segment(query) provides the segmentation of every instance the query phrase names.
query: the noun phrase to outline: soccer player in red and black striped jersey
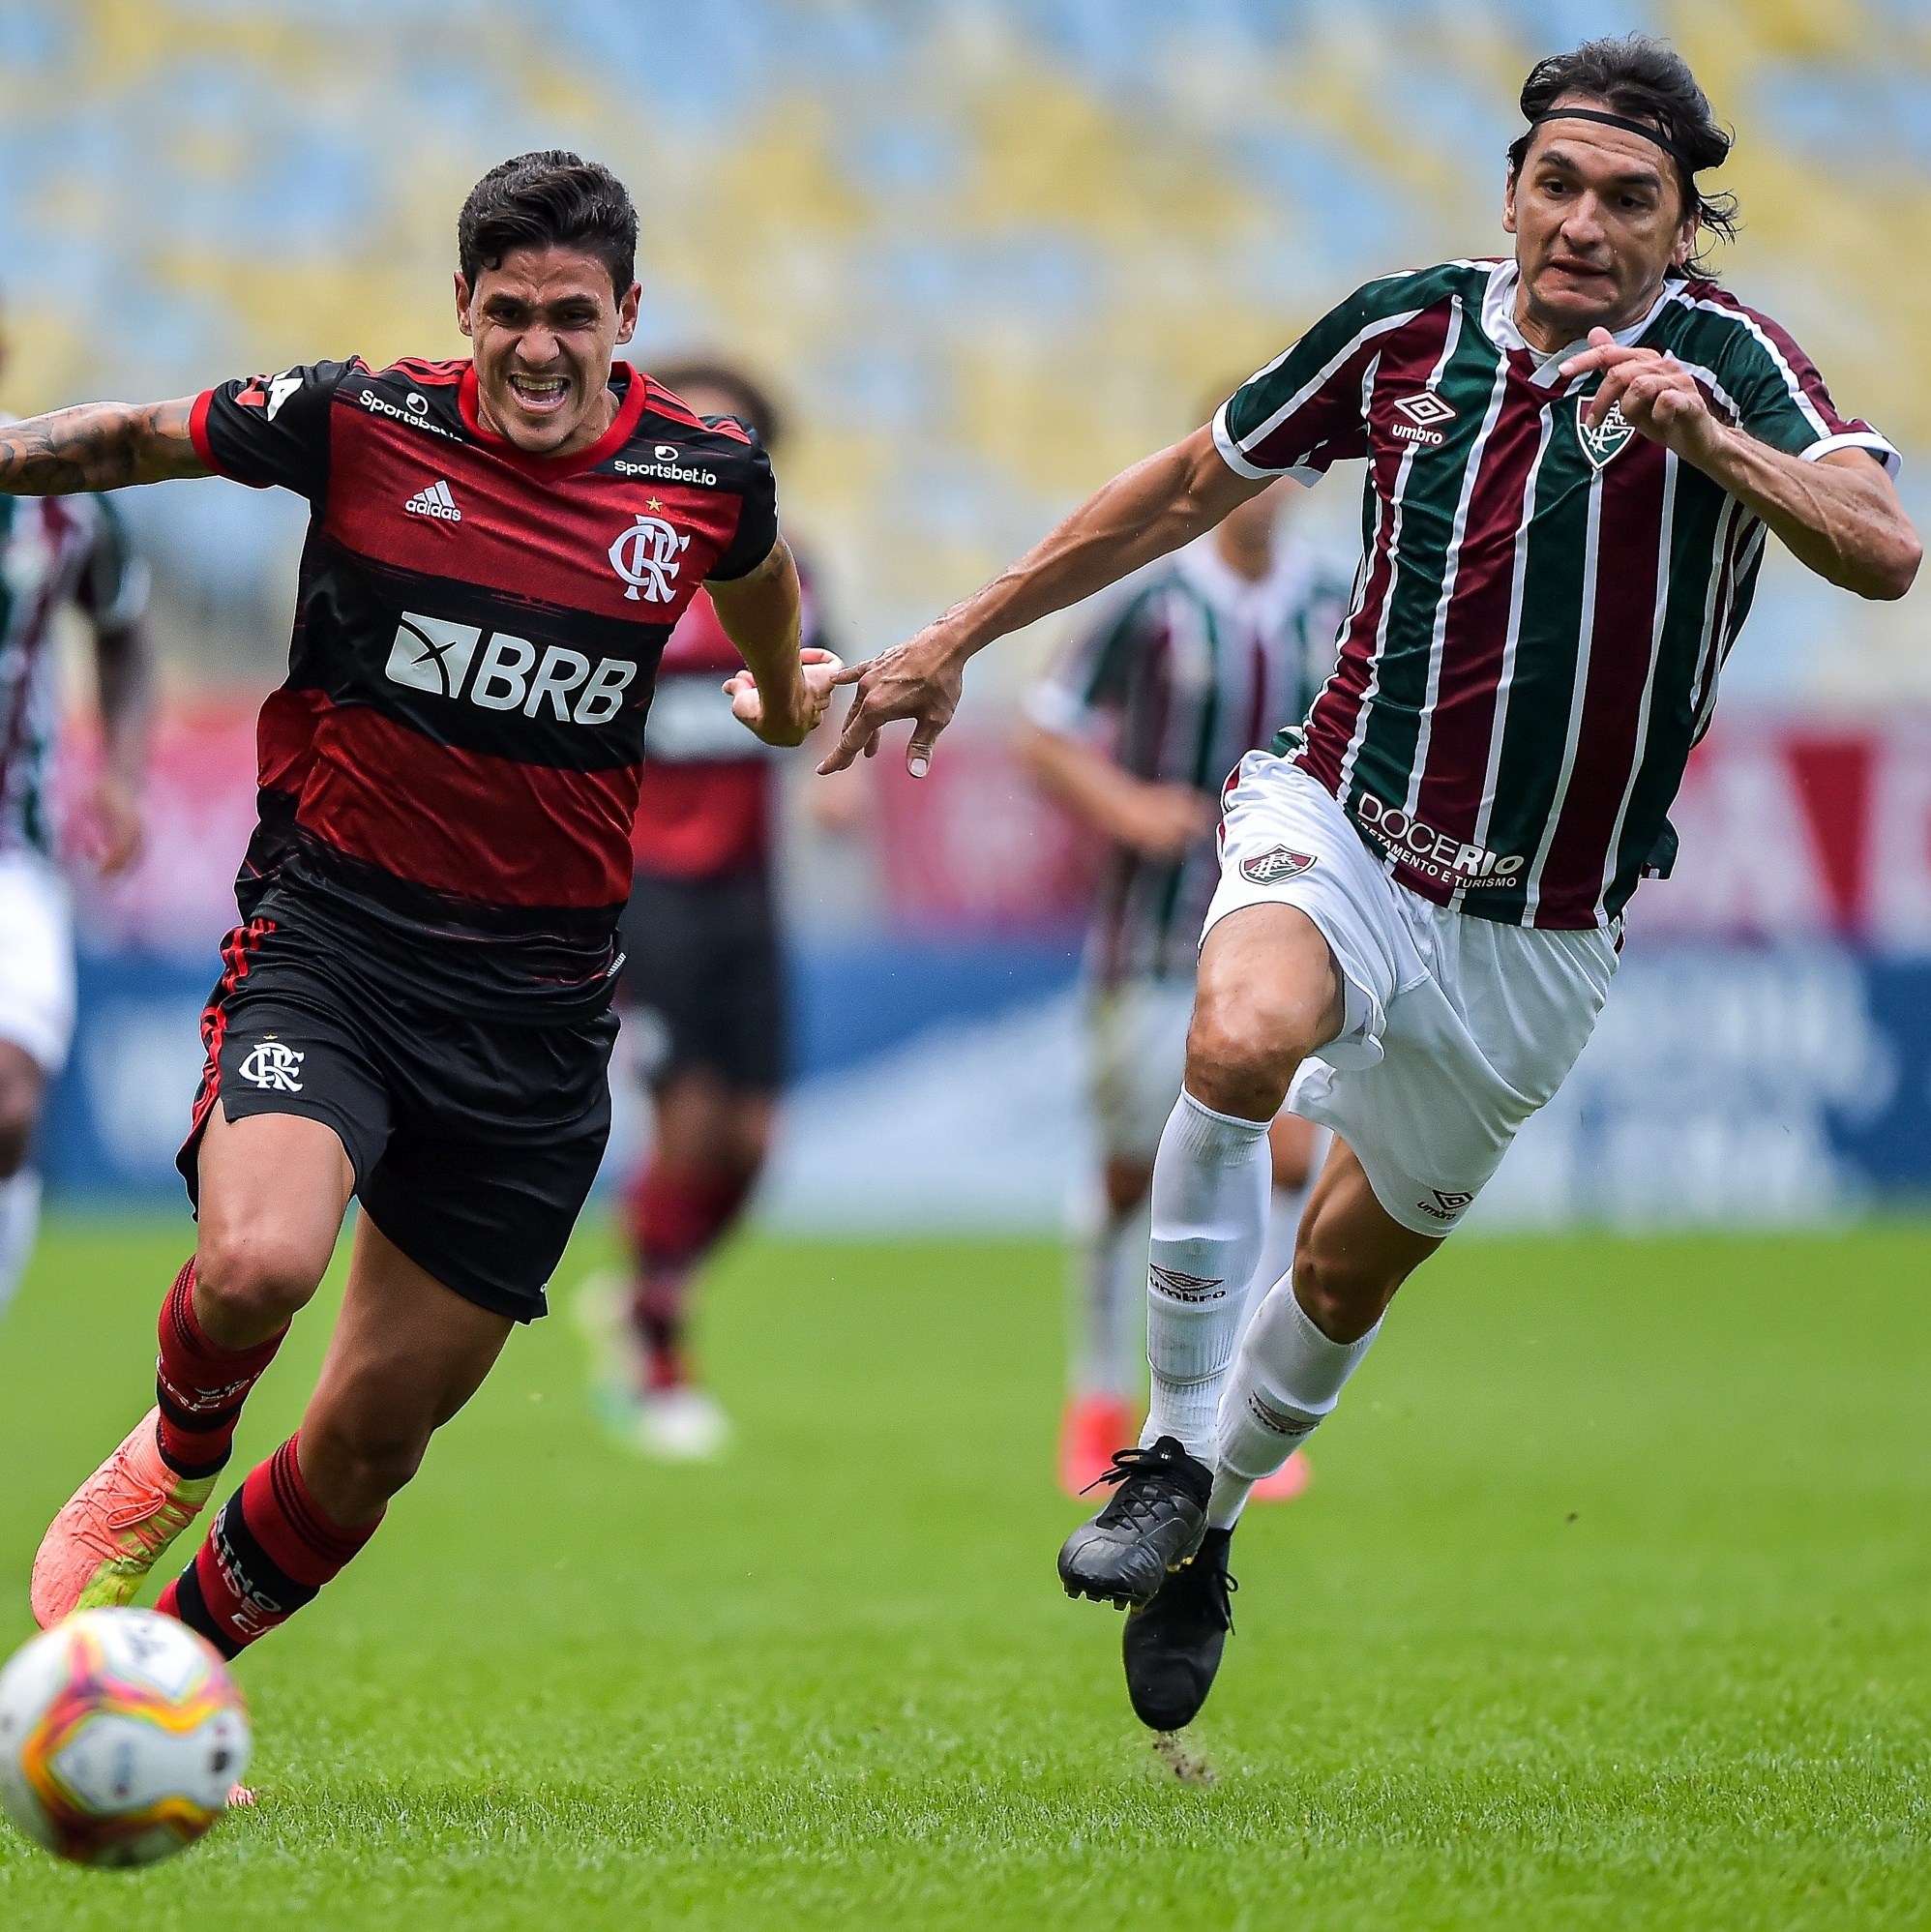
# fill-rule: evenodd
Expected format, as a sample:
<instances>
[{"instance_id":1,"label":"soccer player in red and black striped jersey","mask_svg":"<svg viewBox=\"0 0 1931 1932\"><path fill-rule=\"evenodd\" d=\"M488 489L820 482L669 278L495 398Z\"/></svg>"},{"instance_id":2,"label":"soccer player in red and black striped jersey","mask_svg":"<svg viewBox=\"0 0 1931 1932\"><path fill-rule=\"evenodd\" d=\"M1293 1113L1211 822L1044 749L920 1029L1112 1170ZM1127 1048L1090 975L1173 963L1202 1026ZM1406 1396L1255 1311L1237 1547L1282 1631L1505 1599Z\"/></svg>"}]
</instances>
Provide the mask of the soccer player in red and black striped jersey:
<instances>
[{"instance_id":1,"label":"soccer player in red and black striped jersey","mask_svg":"<svg viewBox=\"0 0 1931 1932\"><path fill-rule=\"evenodd\" d=\"M778 772L773 755L737 726L719 684L743 663L709 596L698 593L666 644L645 740L646 758L633 842L635 876L619 936L628 962L618 996L638 1070L651 1091L654 1129L649 1151L625 1189L625 1223L634 1263L618 1308L602 1309L609 1278L596 1277L583 1290L597 1325L621 1334L598 1405L621 1439L652 1456L699 1460L721 1448L729 1429L723 1408L696 1378L687 1342L689 1297L698 1269L733 1226L763 1166L786 1058L786 990L774 874ZM694 357L661 366L659 375L700 413L731 416L751 427L767 455L775 455L784 424L764 387L728 362ZM802 644L808 660L825 645L809 572L801 561Z\"/></svg>"},{"instance_id":2,"label":"soccer player in red and black striped jersey","mask_svg":"<svg viewBox=\"0 0 1931 1932\"><path fill-rule=\"evenodd\" d=\"M1066 1590L1133 1606L1123 1647L1134 1708L1156 1729L1186 1723L1207 1694L1227 1634L1228 1543L1247 1494L1330 1413L1400 1285L1462 1218L1524 1123L1560 1086L1608 996L1624 906L1643 872L1666 870L1675 845L1666 816L1751 601L1768 535L1827 580L1869 598L1903 596L1921 553L1888 473L1896 455L1876 430L1839 414L1819 373L1785 330L1705 277L1699 244L1730 220L1696 182L1731 146L1686 64L1665 45L1632 36L1539 63L1520 97L1529 129L1509 152L1504 212L1513 258L1454 262L1368 283L1243 386L1205 430L1114 480L994 583L866 670L834 764L872 745L886 719L912 716L914 772L952 713L966 655L1185 541L1282 473L1313 482L1338 458L1366 458L1365 560L1335 672L1300 728L1245 759L1226 797L1221 885L1207 915L1183 1092L1164 1134L1153 1184L1148 1294L1154 1407L1140 1447L1117 1458L1115 1497L1059 1553ZM1303 1223L1294 1267L1240 1328L1266 1203L1266 1125L1283 1102L1338 1136Z\"/></svg>"},{"instance_id":3,"label":"soccer player in red and black striped jersey","mask_svg":"<svg viewBox=\"0 0 1931 1932\"><path fill-rule=\"evenodd\" d=\"M233 1492L161 1605L231 1655L303 1605L363 1546L430 1442L487 1375L516 1323L535 1318L608 1137L616 922L627 895L645 716L664 640L701 584L750 669L730 680L735 716L768 743L799 744L823 712L831 668L801 662L798 589L763 452L736 422L703 419L644 373L611 362L636 324L636 215L621 182L566 152L503 163L473 189L458 221L457 312L473 357L371 370L356 359L301 366L156 406L92 405L0 429L0 490L47 495L211 473L297 491L310 502L287 681L264 704L258 732L260 820L237 884L241 914L202 1025L208 1057L181 1167L200 1217L197 1244L161 1308L157 1404L47 1531L33 1570L33 1609L44 1626L84 1605L126 1602L215 1488L245 1400L327 1267L351 1193L363 1204L342 1315L299 1432Z\"/></svg>"}]
</instances>

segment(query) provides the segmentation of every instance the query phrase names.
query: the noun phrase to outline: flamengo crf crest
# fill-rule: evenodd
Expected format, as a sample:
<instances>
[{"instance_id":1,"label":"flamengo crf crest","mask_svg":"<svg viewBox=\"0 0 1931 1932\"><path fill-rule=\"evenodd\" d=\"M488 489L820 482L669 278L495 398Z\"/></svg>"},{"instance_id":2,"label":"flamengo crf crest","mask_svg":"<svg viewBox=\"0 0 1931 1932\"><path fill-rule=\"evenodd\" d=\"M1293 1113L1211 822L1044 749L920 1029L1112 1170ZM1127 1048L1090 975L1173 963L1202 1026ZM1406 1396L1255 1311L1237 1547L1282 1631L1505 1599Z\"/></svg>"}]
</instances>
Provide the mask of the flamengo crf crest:
<instances>
[{"instance_id":1,"label":"flamengo crf crest","mask_svg":"<svg viewBox=\"0 0 1931 1932\"><path fill-rule=\"evenodd\" d=\"M1277 846L1269 850L1242 861L1239 869L1243 877L1252 882L1264 885L1279 882L1306 873L1317 863L1316 855L1297 853L1283 846Z\"/></svg>"},{"instance_id":2,"label":"flamengo crf crest","mask_svg":"<svg viewBox=\"0 0 1931 1932\"><path fill-rule=\"evenodd\" d=\"M1621 411L1619 401L1614 404L1599 427L1590 427L1587 419L1590 399L1583 398L1578 401L1577 428L1580 441L1593 468L1599 472L1636 432Z\"/></svg>"}]
</instances>

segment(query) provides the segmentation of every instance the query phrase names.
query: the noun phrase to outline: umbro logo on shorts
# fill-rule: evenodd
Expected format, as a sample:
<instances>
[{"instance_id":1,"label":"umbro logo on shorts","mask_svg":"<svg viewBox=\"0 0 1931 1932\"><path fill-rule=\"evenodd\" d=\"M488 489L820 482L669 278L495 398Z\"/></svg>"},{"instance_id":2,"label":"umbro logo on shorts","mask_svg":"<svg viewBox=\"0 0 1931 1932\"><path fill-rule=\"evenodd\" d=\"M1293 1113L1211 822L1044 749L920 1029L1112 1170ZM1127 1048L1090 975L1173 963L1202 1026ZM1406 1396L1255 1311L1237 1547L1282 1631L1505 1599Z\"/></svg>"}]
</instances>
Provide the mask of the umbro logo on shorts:
<instances>
[{"instance_id":1,"label":"umbro logo on shorts","mask_svg":"<svg viewBox=\"0 0 1931 1932\"><path fill-rule=\"evenodd\" d=\"M1416 1204L1420 1210L1439 1220L1448 1220L1471 1204L1475 1197L1473 1191L1445 1191L1432 1189L1433 1201L1421 1201Z\"/></svg>"},{"instance_id":2,"label":"umbro logo on shorts","mask_svg":"<svg viewBox=\"0 0 1931 1932\"><path fill-rule=\"evenodd\" d=\"M1225 1280L1199 1277L1149 1263L1150 1284L1173 1299L1185 1303L1201 1303L1227 1297L1227 1290Z\"/></svg>"},{"instance_id":3,"label":"umbro logo on shorts","mask_svg":"<svg viewBox=\"0 0 1931 1932\"><path fill-rule=\"evenodd\" d=\"M303 1090L301 1080L297 1077L305 1057L304 1052L290 1049L278 1041L268 1040L255 1045L241 1062L238 1070L241 1078L264 1090L298 1092Z\"/></svg>"},{"instance_id":4,"label":"umbro logo on shorts","mask_svg":"<svg viewBox=\"0 0 1931 1932\"><path fill-rule=\"evenodd\" d=\"M1282 845L1242 861L1239 868L1243 877L1253 883L1266 885L1279 882L1306 873L1317 863L1317 856L1295 852Z\"/></svg>"},{"instance_id":5,"label":"umbro logo on shorts","mask_svg":"<svg viewBox=\"0 0 1931 1932\"><path fill-rule=\"evenodd\" d=\"M440 479L408 498L403 507L406 512L454 523L461 520L461 512L455 503L448 482Z\"/></svg>"}]
</instances>

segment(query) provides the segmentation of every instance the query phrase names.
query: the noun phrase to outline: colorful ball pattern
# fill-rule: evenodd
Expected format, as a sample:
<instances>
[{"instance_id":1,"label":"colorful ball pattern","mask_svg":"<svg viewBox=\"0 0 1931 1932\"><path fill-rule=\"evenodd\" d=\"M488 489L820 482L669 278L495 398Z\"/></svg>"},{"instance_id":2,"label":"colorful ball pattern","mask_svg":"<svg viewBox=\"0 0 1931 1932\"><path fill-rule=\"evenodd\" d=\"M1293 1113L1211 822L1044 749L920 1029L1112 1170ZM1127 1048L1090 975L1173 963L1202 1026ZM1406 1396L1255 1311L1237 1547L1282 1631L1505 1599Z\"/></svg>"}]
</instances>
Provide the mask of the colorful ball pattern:
<instances>
[{"instance_id":1,"label":"colorful ball pattern","mask_svg":"<svg viewBox=\"0 0 1931 1932\"><path fill-rule=\"evenodd\" d=\"M147 1864L170 1856L204 1834L224 1814L229 1791L245 1771L253 1743L244 1701L223 1660L205 1641L178 1621L141 1609L84 1610L22 1648L0 1674L0 1800L17 1828L41 1845L74 1863L104 1866Z\"/></svg>"}]
</instances>

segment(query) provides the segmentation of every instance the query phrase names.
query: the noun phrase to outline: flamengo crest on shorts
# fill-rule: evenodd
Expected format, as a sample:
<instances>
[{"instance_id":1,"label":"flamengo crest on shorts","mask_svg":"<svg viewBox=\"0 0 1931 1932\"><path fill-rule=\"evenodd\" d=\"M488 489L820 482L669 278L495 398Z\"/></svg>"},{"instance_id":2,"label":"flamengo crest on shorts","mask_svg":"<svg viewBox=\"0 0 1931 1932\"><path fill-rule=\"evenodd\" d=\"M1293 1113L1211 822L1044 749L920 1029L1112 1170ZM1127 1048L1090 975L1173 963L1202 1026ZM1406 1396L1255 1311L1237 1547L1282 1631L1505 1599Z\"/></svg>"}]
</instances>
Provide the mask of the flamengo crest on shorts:
<instances>
[{"instance_id":1,"label":"flamengo crest on shorts","mask_svg":"<svg viewBox=\"0 0 1931 1932\"><path fill-rule=\"evenodd\" d=\"M1239 867L1242 876L1251 882L1263 885L1277 883L1308 872L1317 862L1317 855L1297 853L1283 846L1276 846L1267 851L1242 861Z\"/></svg>"}]
</instances>

